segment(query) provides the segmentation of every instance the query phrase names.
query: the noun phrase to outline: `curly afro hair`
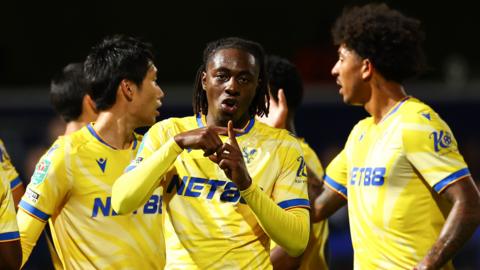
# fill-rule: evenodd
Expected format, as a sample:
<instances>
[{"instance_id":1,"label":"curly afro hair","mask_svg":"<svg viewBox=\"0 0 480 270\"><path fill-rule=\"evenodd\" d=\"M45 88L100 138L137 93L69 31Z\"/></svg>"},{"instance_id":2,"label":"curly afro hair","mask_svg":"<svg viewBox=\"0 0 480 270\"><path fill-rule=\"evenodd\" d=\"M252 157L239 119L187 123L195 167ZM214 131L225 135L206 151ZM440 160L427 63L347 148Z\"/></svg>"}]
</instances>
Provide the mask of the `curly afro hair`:
<instances>
[{"instance_id":1,"label":"curly afro hair","mask_svg":"<svg viewBox=\"0 0 480 270\"><path fill-rule=\"evenodd\" d=\"M425 38L422 30L420 21L416 19L408 17L396 10L392 9L385 4L369 4L359 7L354 7L344 10L342 15L337 19L332 29L333 40L335 45L344 45L348 48L353 50L362 57L370 60L381 75L382 74L386 79L401 83L406 79L420 74L425 69L425 56L422 48L422 44Z\"/></svg>"}]
</instances>

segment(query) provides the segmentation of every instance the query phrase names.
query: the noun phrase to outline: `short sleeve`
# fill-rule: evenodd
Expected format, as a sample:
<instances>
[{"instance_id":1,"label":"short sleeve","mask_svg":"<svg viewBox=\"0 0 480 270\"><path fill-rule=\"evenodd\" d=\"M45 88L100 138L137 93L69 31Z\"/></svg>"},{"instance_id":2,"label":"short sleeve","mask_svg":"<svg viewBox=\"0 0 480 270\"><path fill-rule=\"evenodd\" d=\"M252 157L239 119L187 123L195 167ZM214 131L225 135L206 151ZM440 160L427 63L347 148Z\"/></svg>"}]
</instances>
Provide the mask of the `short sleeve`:
<instances>
[{"instance_id":1,"label":"short sleeve","mask_svg":"<svg viewBox=\"0 0 480 270\"><path fill-rule=\"evenodd\" d=\"M273 197L276 203L283 209L288 209L297 207L306 208L310 208L310 204L308 199L307 186L307 168L303 152L298 141L291 136L291 140L285 140L284 144L279 148L278 153L280 156L279 160L283 161L280 167L281 171L275 185L273 192Z\"/></svg>"},{"instance_id":2,"label":"short sleeve","mask_svg":"<svg viewBox=\"0 0 480 270\"><path fill-rule=\"evenodd\" d=\"M16 214L13 200L11 192L8 181L0 173L0 242L4 242L16 240L20 239L16 218Z\"/></svg>"},{"instance_id":3,"label":"short sleeve","mask_svg":"<svg viewBox=\"0 0 480 270\"><path fill-rule=\"evenodd\" d=\"M24 211L35 218L45 222L50 216L58 211L69 191L73 180L71 175L66 166L69 162L69 157L67 153L71 151L68 137L64 137L65 142L60 142L57 140L47 152L39 161L36 166L35 170L28 185L25 193L20 202L19 207Z\"/></svg>"},{"instance_id":4,"label":"short sleeve","mask_svg":"<svg viewBox=\"0 0 480 270\"><path fill-rule=\"evenodd\" d=\"M304 156L306 164L310 171L319 179L323 179L324 175L324 171L321 163L320 160L313 149L310 146L304 142L301 143L301 144L303 152L304 152Z\"/></svg>"},{"instance_id":5,"label":"short sleeve","mask_svg":"<svg viewBox=\"0 0 480 270\"><path fill-rule=\"evenodd\" d=\"M20 178L18 173L13 165L12 165L10 157L2 141L0 139L0 165L2 168L5 179L9 181L11 191L22 185L22 182Z\"/></svg>"},{"instance_id":6,"label":"short sleeve","mask_svg":"<svg viewBox=\"0 0 480 270\"><path fill-rule=\"evenodd\" d=\"M430 186L437 192L442 192L446 187L467 175L471 174L470 173L466 164L458 149L457 143L448 125L434 112L430 110L424 110L415 115L411 115L403 121L402 132L402 140L407 158Z\"/></svg>"},{"instance_id":7,"label":"short sleeve","mask_svg":"<svg viewBox=\"0 0 480 270\"><path fill-rule=\"evenodd\" d=\"M324 179L324 183L330 188L346 199L347 199L348 170L347 166L347 162L346 151L344 148L332 161L328 166L326 170L326 174Z\"/></svg>"}]
</instances>

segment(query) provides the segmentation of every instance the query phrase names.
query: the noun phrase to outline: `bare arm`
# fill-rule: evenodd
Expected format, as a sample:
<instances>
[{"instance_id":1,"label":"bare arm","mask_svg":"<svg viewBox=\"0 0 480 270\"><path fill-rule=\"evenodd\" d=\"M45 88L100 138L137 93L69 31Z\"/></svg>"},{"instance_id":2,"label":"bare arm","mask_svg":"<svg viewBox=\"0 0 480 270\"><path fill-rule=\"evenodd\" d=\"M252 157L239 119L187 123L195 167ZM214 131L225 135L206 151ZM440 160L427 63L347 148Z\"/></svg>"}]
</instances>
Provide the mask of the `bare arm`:
<instances>
[{"instance_id":1,"label":"bare arm","mask_svg":"<svg viewBox=\"0 0 480 270\"><path fill-rule=\"evenodd\" d=\"M466 176L448 187L444 191L442 195L454 204L442 229L439 237L433 246L419 264L413 269L438 269L452 259L455 254L465 243L471 236L480 223L480 196L479 192L470 176Z\"/></svg>"},{"instance_id":2,"label":"bare arm","mask_svg":"<svg viewBox=\"0 0 480 270\"><path fill-rule=\"evenodd\" d=\"M19 204L22 197L25 192L25 188L23 184L21 184L12 190L12 196L14 201L15 209L18 210L18 204Z\"/></svg>"},{"instance_id":3,"label":"bare arm","mask_svg":"<svg viewBox=\"0 0 480 270\"><path fill-rule=\"evenodd\" d=\"M0 243L0 269L6 269L4 270L11 269L16 269L14 270L20 269L20 268L22 261L22 252L20 242L20 240L13 240L15 241L1 242Z\"/></svg>"},{"instance_id":4,"label":"bare arm","mask_svg":"<svg viewBox=\"0 0 480 270\"><path fill-rule=\"evenodd\" d=\"M320 195L316 198L312 210L312 222L318 222L325 219L329 217L347 203L347 200L336 192L329 188L324 188Z\"/></svg>"}]
</instances>

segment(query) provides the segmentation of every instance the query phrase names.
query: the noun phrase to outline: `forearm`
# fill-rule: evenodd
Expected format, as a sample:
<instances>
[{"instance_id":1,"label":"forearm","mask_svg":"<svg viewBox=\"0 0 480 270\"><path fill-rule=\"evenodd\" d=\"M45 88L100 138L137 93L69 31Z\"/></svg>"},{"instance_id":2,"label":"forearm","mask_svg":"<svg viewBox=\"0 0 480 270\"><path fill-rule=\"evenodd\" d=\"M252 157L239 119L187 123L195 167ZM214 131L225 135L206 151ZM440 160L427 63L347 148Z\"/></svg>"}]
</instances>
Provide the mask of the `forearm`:
<instances>
[{"instance_id":1,"label":"forearm","mask_svg":"<svg viewBox=\"0 0 480 270\"><path fill-rule=\"evenodd\" d=\"M294 208L289 210L285 210L281 208L253 183L250 187L245 190L241 191L241 195L255 214L262 227L272 240L285 249L288 254L292 256L298 256L302 254L308 243L310 226L309 223L309 214L307 209L299 208Z\"/></svg>"},{"instance_id":2,"label":"forearm","mask_svg":"<svg viewBox=\"0 0 480 270\"><path fill-rule=\"evenodd\" d=\"M479 224L480 220L478 209L474 209L465 202L457 202L453 207L447 218L446 222L442 229L440 236L432 247L422 261L422 263L428 267L419 269L438 269L447 263L465 243L472 235Z\"/></svg>"},{"instance_id":3,"label":"forearm","mask_svg":"<svg viewBox=\"0 0 480 270\"><path fill-rule=\"evenodd\" d=\"M161 178L166 174L178 156L183 151L172 138L134 169L127 172L117 179L112 188L112 208L119 214L125 214L135 210L150 197L151 193L159 186Z\"/></svg>"},{"instance_id":4,"label":"forearm","mask_svg":"<svg viewBox=\"0 0 480 270\"><path fill-rule=\"evenodd\" d=\"M301 263L302 257L302 256L295 257L289 256L283 248L279 246L274 246L276 247L272 249L270 253L270 258L274 270L281 270L298 269Z\"/></svg>"},{"instance_id":5,"label":"forearm","mask_svg":"<svg viewBox=\"0 0 480 270\"><path fill-rule=\"evenodd\" d=\"M17 220L19 228L21 244L22 252L22 267L26 263L37 241L45 226L45 222L39 220L31 216L21 209L18 210L17 216Z\"/></svg>"},{"instance_id":6,"label":"forearm","mask_svg":"<svg viewBox=\"0 0 480 270\"><path fill-rule=\"evenodd\" d=\"M328 187L326 187L315 200L313 205L312 214L312 222L315 223L325 219L329 217L339 209L344 206L348 201L343 197Z\"/></svg>"}]
</instances>

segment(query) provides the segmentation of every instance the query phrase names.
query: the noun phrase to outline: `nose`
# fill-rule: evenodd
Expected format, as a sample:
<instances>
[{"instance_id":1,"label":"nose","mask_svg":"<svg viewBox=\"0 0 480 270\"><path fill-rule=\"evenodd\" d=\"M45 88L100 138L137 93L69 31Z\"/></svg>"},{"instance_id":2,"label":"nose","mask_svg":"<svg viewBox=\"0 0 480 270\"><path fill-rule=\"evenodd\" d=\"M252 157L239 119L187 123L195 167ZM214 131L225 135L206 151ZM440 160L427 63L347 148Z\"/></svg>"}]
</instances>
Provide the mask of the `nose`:
<instances>
[{"instance_id":1,"label":"nose","mask_svg":"<svg viewBox=\"0 0 480 270\"><path fill-rule=\"evenodd\" d=\"M331 74L336 77L338 74L338 68L339 62L338 60L332 68L331 73Z\"/></svg>"},{"instance_id":2,"label":"nose","mask_svg":"<svg viewBox=\"0 0 480 270\"><path fill-rule=\"evenodd\" d=\"M161 87L157 87L159 88L159 98L162 99L164 98L165 94Z\"/></svg>"},{"instance_id":3,"label":"nose","mask_svg":"<svg viewBox=\"0 0 480 270\"><path fill-rule=\"evenodd\" d=\"M238 96L239 94L239 85L235 77L233 76L231 76L229 80L226 83L225 87L225 91L230 95L234 96Z\"/></svg>"}]
</instances>

